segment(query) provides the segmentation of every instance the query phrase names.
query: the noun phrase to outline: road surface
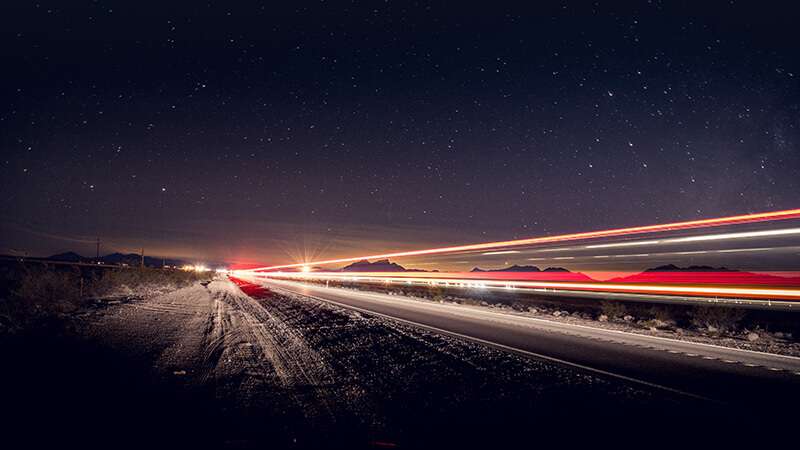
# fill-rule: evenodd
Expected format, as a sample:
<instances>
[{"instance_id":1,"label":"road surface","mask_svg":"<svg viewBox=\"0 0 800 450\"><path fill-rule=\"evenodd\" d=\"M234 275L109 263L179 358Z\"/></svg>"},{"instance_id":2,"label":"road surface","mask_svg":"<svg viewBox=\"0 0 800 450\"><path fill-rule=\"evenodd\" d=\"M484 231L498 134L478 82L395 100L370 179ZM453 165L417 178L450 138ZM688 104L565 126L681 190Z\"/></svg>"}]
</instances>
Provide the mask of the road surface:
<instances>
[{"instance_id":1,"label":"road surface","mask_svg":"<svg viewBox=\"0 0 800 450\"><path fill-rule=\"evenodd\" d=\"M268 279L259 282L277 292L292 292L349 308L406 322L440 332L453 335L608 376L657 387L726 404L745 404L775 407L795 404L800 397L800 358L777 355L602 329L489 311L485 308L436 303L397 296L307 284L283 280Z\"/></svg>"}]
</instances>

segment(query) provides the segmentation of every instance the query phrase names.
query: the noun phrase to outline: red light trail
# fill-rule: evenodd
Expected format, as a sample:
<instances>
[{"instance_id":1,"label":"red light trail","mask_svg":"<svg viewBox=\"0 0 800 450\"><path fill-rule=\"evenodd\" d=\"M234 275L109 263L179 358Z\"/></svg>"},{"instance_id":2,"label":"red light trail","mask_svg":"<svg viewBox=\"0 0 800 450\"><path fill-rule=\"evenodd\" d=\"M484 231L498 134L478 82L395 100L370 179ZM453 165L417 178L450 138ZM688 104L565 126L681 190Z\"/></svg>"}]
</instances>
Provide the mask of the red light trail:
<instances>
[{"instance_id":1,"label":"red light trail","mask_svg":"<svg viewBox=\"0 0 800 450\"><path fill-rule=\"evenodd\" d=\"M651 295L762 299L769 300L778 299L800 301L800 289L754 286L671 285L667 284L591 282L535 281L516 279L512 280L498 279L494 276L479 278L462 273L410 274L386 273L351 273L347 274L326 272L305 273L294 272L276 274L275 278L304 281L315 280L331 280L353 282L410 284L462 288L486 288L542 292L546 294L547 290L556 291L586 291L600 293L621 293ZM262 273L261 276L272 277L273 274Z\"/></svg>"}]
</instances>

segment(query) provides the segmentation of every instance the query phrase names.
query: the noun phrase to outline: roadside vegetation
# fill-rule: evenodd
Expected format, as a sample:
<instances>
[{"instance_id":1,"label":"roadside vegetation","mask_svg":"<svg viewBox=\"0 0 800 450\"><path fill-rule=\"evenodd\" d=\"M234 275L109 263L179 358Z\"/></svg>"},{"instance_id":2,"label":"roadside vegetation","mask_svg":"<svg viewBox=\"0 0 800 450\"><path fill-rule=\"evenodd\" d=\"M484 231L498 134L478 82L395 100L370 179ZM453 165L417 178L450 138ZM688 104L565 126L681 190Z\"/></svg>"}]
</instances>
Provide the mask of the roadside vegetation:
<instances>
[{"instance_id":1,"label":"roadside vegetation","mask_svg":"<svg viewBox=\"0 0 800 450\"><path fill-rule=\"evenodd\" d=\"M117 269L106 271L91 284L91 295L96 298L105 296L124 295L147 292L154 290L172 290L181 288L197 282L210 280L214 275L210 272L200 272L171 269L138 268L134 269Z\"/></svg>"},{"instance_id":2,"label":"roadside vegetation","mask_svg":"<svg viewBox=\"0 0 800 450\"><path fill-rule=\"evenodd\" d=\"M75 313L105 298L132 297L173 290L201 281L210 279L213 275L209 273L205 273L149 268L97 268L74 266L59 266L36 264L8 264L0 268L0 334L34 326L40 326L66 315Z\"/></svg>"}]
</instances>

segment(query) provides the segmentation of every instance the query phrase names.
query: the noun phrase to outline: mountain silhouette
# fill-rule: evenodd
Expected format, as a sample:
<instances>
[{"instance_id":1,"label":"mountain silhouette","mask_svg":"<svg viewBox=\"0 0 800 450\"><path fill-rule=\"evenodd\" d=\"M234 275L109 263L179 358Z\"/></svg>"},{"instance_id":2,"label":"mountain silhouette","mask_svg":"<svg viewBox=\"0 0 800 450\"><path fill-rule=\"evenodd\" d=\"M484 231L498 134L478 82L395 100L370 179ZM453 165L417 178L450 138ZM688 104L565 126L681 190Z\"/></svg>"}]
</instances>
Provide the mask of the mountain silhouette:
<instances>
[{"instance_id":1,"label":"mountain silhouette","mask_svg":"<svg viewBox=\"0 0 800 450\"><path fill-rule=\"evenodd\" d=\"M47 260L63 262L82 263L92 263L101 262L108 265L118 265L139 266L141 263L141 255L134 253L123 254L118 252L106 255L96 258L85 257L75 252L71 251L50 256ZM190 264L185 261L177 259L156 257L146 255L144 259L145 266L150 267L163 267L164 265L175 266L180 266Z\"/></svg>"},{"instance_id":2,"label":"mountain silhouette","mask_svg":"<svg viewBox=\"0 0 800 450\"><path fill-rule=\"evenodd\" d=\"M357 261L342 268L338 271L347 272L422 272L425 270L417 269L408 269L396 263L391 262L387 259L383 259L372 262L364 260Z\"/></svg>"},{"instance_id":3,"label":"mountain silhouette","mask_svg":"<svg viewBox=\"0 0 800 450\"><path fill-rule=\"evenodd\" d=\"M673 264L668 264L644 270L643 272L621 277L613 278L608 282L641 283L665 283L688 284L723 284L746 285L764 285L795 286L800 285L800 279L795 271L784 276L779 274L767 273L757 273L730 269L722 267L718 268L707 266L696 266L680 267Z\"/></svg>"},{"instance_id":4,"label":"mountain silhouette","mask_svg":"<svg viewBox=\"0 0 800 450\"><path fill-rule=\"evenodd\" d=\"M516 264L506 268L494 269L482 269L478 267L474 267L470 272L571 272L565 268L557 267L549 267L543 270L542 270L535 266L527 265L516 265Z\"/></svg>"},{"instance_id":5,"label":"mountain silhouette","mask_svg":"<svg viewBox=\"0 0 800 450\"><path fill-rule=\"evenodd\" d=\"M702 266L694 265L686 267L680 267L673 264L669 264L647 269L643 272L735 272L735 270L724 268L725 267L716 268L709 266Z\"/></svg>"}]
</instances>

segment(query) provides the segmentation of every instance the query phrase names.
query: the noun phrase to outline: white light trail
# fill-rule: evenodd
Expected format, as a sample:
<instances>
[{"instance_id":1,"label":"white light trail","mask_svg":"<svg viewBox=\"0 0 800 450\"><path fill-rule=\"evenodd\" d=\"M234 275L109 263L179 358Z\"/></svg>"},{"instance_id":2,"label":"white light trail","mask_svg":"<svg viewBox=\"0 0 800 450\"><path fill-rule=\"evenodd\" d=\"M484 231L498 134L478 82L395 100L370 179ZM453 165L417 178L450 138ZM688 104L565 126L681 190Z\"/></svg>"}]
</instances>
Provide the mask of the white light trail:
<instances>
[{"instance_id":1,"label":"white light trail","mask_svg":"<svg viewBox=\"0 0 800 450\"><path fill-rule=\"evenodd\" d=\"M704 235L672 238L656 240L640 241L616 243L589 245L581 247L585 249L612 248L620 247L641 246L650 245L695 242L741 239L761 237L769 237L793 235L800 234L800 228L790 228L788 229L770 230ZM690 254L688 251L681 254Z\"/></svg>"},{"instance_id":2,"label":"white light trail","mask_svg":"<svg viewBox=\"0 0 800 450\"><path fill-rule=\"evenodd\" d=\"M770 251L776 249L776 248L743 248L741 249L731 249L719 250L716 252L720 253L724 253L745 252L751 252ZM777 248L781 248L782 247L777 247Z\"/></svg>"},{"instance_id":3,"label":"white light trail","mask_svg":"<svg viewBox=\"0 0 800 450\"><path fill-rule=\"evenodd\" d=\"M513 254L520 253L520 251L514 250L510 250L508 251L504 251L488 252L482 253L483 256L496 255Z\"/></svg>"},{"instance_id":4,"label":"white light trail","mask_svg":"<svg viewBox=\"0 0 800 450\"><path fill-rule=\"evenodd\" d=\"M653 245L658 244L662 242L661 240L652 240L648 241L643 241L629 242L617 243L603 244L589 245L582 247L586 249L606 248L625 247L636 246Z\"/></svg>"},{"instance_id":5,"label":"white light trail","mask_svg":"<svg viewBox=\"0 0 800 450\"><path fill-rule=\"evenodd\" d=\"M630 254L604 255L592 255L571 257L535 258L529 258L528 261L550 261L568 259L596 259L619 258L648 257L675 256L698 255L703 254L726 253L755 252L764 252L785 249L794 249L799 247L793 246L785 247L773 247L751 248L740 248L734 249L712 250L686 251L674 252L662 252L652 253Z\"/></svg>"},{"instance_id":6,"label":"white light trail","mask_svg":"<svg viewBox=\"0 0 800 450\"><path fill-rule=\"evenodd\" d=\"M663 243L711 241L719 240L738 239L760 237L770 237L800 234L800 228L792 228L788 229L768 230L756 231L707 235L693 236L677 238L674 238L662 240Z\"/></svg>"}]
</instances>

